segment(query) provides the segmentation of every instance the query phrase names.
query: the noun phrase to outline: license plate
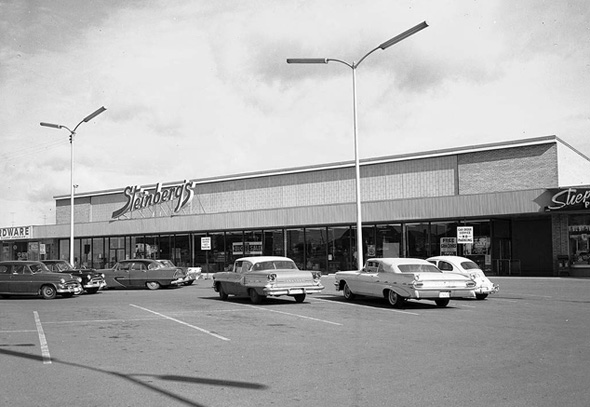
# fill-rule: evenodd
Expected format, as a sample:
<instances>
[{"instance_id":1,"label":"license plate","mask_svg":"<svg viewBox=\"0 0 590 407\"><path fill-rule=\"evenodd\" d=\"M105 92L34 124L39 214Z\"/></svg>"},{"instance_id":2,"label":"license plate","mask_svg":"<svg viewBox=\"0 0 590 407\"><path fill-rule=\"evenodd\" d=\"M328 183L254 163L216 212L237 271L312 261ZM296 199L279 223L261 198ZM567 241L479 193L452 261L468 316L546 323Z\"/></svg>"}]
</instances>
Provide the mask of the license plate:
<instances>
[{"instance_id":1,"label":"license plate","mask_svg":"<svg viewBox=\"0 0 590 407\"><path fill-rule=\"evenodd\" d=\"M450 298L450 292L440 292L439 294L439 298Z\"/></svg>"},{"instance_id":2,"label":"license plate","mask_svg":"<svg viewBox=\"0 0 590 407\"><path fill-rule=\"evenodd\" d=\"M291 289L290 291L289 289L289 294L303 294L303 290L301 289Z\"/></svg>"}]
</instances>

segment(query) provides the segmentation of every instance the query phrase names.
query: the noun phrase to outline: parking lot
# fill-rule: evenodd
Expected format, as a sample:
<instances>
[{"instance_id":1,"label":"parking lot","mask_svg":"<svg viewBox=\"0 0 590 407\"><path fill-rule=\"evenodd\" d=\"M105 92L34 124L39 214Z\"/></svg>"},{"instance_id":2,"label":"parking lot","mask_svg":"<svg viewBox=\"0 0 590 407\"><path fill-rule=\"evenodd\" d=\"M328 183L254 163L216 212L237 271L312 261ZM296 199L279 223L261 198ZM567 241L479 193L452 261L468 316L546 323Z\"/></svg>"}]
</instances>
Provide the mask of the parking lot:
<instances>
[{"instance_id":1,"label":"parking lot","mask_svg":"<svg viewBox=\"0 0 590 407\"><path fill-rule=\"evenodd\" d=\"M66 299L13 298L0 300L0 363L2 374L0 405L23 406L41 405L134 406L467 406L479 405L512 406L586 406L590 393L587 384L590 371L590 279L496 277L490 279L500 284L500 292L483 301L454 299L447 308L438 308L431 302L410 302L402 309L393 309L384 301L368 299L349 303L333 288L333 277L323 276L324 291L298 304L290 297L272 298L257 306L244 299L220 300L207 279L181 289L108 291Z\"/></svg>"}]
</instances>

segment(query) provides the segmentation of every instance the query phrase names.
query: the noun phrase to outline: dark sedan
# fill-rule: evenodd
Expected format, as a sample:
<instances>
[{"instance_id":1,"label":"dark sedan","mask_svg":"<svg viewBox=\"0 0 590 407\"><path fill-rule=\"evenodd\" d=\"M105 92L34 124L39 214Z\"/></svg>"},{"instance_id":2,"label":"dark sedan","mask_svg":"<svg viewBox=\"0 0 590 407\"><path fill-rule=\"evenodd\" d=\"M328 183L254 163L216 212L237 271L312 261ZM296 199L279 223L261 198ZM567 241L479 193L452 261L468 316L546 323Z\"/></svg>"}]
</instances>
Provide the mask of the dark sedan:
<instances>
[{"instance_id":1,"label":"dark sedan","mask_svg":"<svg viewBox=\"0 0 590 407\"><path fill-rule=\"evenodd\" d=\"M119 261L112 269L102 269L97 271L103 274L108 288L147 288L154 290L162 287L177 286L182 285L189 280L186 274L182 269L175 267L167 267L154 260L146 259L133 259Z\"/></svg>"},{"instance_id":2,"label":"dark sedan","mask_svg":"<svg viewBox=\"0 0 590 407\"><path fill-rule=\"evenodd\" d=\"M42 261L52 272L70 274L79 277L82 279L81 283L86 293L91 294L97 293L99 289L106 287L106 283L103 275L92 269L74 269L68 261L64 260L44 260Z\"/></svg>"},{"instance_id":3,"label":"dark sedan","mask_svg":"<svg viewBox=\"0 0 590 407\"><path fill-rule=\"evenodd\" d=\"M46 299L54 299L58 294L64 297L70 297L82 293L83 289L80 283L80 279L71 275L51 272L43 263L36 261L4 261L0 263L0 296L7 298L14 295L32 295L41 296Z\"/></svg>"}]
</instances>

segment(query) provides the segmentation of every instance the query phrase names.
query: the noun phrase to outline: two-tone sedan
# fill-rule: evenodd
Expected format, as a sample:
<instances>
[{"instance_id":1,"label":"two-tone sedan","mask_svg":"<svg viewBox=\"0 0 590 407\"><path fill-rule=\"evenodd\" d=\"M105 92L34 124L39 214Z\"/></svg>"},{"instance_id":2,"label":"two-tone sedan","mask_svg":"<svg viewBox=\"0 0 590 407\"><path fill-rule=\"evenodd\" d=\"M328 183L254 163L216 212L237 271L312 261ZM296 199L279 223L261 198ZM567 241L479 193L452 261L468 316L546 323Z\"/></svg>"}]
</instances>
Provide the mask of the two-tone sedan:
<instances>
[{"instance_id":1,"label":"two-tone sedan","mask_svg":"<svg viewBox=\"0 0 590 407\"><path fill-rule=\"evenodd\" d=\"M70 274L81 278L81 283L86 293L93 294L106 287L106 283L103 275L90 269L74 269L68 261L64 260L41 260L48 267L50 271L58 273Z\"/></svg>"},{"instance_id":2,"label":"two-tone sedan","mask_svg":"<svg viewBox=\"0 0 590 407\"><path fill-rule=\"evenodd\" d=\"M303 302L308 294L319 293L325 288L321 283L321 273L313 271L299 270L293 260L285 257L274 256L243 257L236 260L231 271L215 273L213 277L213 288L218 292L221 299L226 300L229 295L248 297L255 304L261 303L267 296L291 296L299 303Z\"/></svg>"},{"instance_id":3,"label":"two-tone sedan","mask_svg":"<svg viewBox=\"0 0 590 407\"><path fill-rule=\"evenodd\" d=\"M147 259L131 259L117 262L113 268L97 270L98 272L103 274L108 288L124 288L128 289L137 288L147 288L151 290L155 290L161 287L169 287L182 285L188 281L186 274L182 269L175 267L167 267L155 260Z\"/></svg>"},{"instance_id":4,"label":"two-tone sedan","mask_svg":"<svg viewBox=\"0 0 590 407\"><path fill-rule=\"evenodd\" d=\"M70 297L82 293L83 289L80 283L80 279L71 275L51 272L44 264L38 261L4 261L0 263L0 296L7 298L11 296L26 295L41 296L46 299L54 299L58 295L65 297Z\"/></svg>"},{"instance_id":5,"label":"two-tone sedan","mask_svg":"<svg viewBox=\"0 0 590 407\"><path fill-rule=\"evenodd\" d=\"M391 306L398 307L402 306L406 300L430 300L435 302L438 307L446 307L451 299L476 297L474 291L476 284L471 278L457 274L447 274L443 273L431 263L423 259L403 258L373 258L368 260L362 270L335 272L335 287L337 291L343 291L345 300L353 300L357 295L384 298L388 301Z\"/></svg>"},{"instance_id":6,"label":"two-tone sedan","mask_svg":"<svg viewBox=\"0 0 590 407\"><path fill-rule=\"evenodd\" d=\"M191 285L198 279L199 279L202 273L202 267L183 267L175 266L171 260L165 259L157 259L158 262L167 267L172 268L176 267L184 271L187 277L187 281L183 285Z\"/></svg>"},{"instance_id":7,"label":"two-tone sedan","mask_svg":"<svg viewBox=\"0 0 590 407\"><path fill-rule=\"evenodd\" d=\"M454 273L463 275L472 278L477 284L475 289L476 299L481 300L487 298L489 294L493 294L499 292L499 285L492 283L478 265L470 259L458 256L436 256L426 259L435 265L444 273Z\"/></svg>"}]
</instances>

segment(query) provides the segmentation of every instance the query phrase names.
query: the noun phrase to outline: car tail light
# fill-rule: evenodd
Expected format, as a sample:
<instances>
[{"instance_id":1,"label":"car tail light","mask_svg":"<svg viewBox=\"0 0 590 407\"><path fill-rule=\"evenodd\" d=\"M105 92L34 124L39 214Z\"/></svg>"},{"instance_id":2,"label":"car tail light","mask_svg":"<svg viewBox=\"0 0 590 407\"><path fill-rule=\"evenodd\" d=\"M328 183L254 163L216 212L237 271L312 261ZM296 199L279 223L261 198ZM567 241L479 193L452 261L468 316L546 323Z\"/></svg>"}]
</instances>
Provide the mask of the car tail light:
<instances>
[{"instance_id":1,"label":"car tail light","mask_svg":"<svg viewBox=\"0 0 590 407\"><path fill-rule=\"evenodd\" d=\"M475 281L471 280L470 281L466 283L467 287L472 288L472 287L476 287L476 285L477 285Z\"/></svg>"},{"instance_id":2,"label":"car tail light","mask_svg":"<svg viewBox=\"0 0 590 407\"><path fill-rule=\"evenodd\" d=\"M274 274L270 274L267 276L268 282L272 283L276 282L277 275L273 273Z\"/></svg>"},{"instance_id":3,"label":"car tail light","mask_svg":"<svg viewBox=\"0 0 590 407\"><path fill-rule=\"evenodd\" d=\"M414 280L412 283L412 286L415 288L420 288L424 286L424 283L423 282Z\"/></svg>"}]
</instances>

